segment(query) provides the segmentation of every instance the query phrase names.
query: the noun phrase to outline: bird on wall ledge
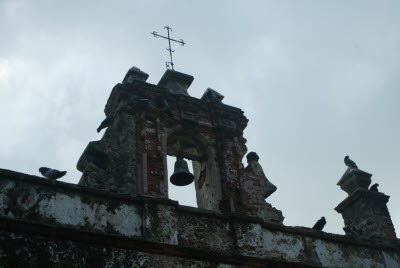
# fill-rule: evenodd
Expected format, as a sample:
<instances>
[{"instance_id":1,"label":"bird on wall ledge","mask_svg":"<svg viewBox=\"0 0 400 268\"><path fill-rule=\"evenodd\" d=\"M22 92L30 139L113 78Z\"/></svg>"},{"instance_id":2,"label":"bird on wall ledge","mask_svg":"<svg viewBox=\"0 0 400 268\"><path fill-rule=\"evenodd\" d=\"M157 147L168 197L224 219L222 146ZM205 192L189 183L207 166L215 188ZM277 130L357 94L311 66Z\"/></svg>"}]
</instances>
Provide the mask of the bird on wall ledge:
<instances>
[{"instance_id":1,"label":"bird on wall ledge","mask_svg":"<svg viewBox=\"0 0 400 268\"><path fill-rule=\"evenodd\" d=\"M315 230L322 231L326 223L326 221L325 217L320 217L322 218L318 220L312 228L313 229Z\"/></svg>"},{"instance_id":2,"label":"bird on wall ledge","mask_svg":"<svg viewBox=\"0 0 400 268\"><path fill-rule=\"evenodd\" d=\"M358 169L358 168L355 162L348 157L350 156L345 156L344 161L345 165L349 167L349 168L353 168Z\"/></svg>"},{"instance_id":3,"label":"bird on wall ledge","mask_svg":"<svg viewBox=\"0 0 400 268\"><path fill-rule=\"evenodd\" d=\"M41 167L40 169L39 167L39 172L46 178L52 180L56 180L64 176L68 172L64 171L60 171L58 170L45 167Z\"/></svg>"}]
</instances>

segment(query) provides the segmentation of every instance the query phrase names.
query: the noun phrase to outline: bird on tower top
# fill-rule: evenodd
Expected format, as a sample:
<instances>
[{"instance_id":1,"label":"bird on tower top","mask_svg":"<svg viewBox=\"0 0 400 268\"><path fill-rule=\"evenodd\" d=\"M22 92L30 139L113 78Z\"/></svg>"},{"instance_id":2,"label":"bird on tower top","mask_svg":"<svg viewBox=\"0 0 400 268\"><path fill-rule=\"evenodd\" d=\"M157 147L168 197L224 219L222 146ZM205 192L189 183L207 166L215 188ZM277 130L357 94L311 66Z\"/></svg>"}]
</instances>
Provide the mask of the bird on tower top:
<instances>
[{"instance_id":1,"label":"bird on tower top","mask_svg":"<svg viewBox=\"0 0 400 268\"><path fill-rule=\"evenodd\" d=\"M344 161L345 165L349 167L349 168L353 168L358 169L358 168L355 162L348 157L350 156L345 156Z\"/></svg>"}]
</instances>

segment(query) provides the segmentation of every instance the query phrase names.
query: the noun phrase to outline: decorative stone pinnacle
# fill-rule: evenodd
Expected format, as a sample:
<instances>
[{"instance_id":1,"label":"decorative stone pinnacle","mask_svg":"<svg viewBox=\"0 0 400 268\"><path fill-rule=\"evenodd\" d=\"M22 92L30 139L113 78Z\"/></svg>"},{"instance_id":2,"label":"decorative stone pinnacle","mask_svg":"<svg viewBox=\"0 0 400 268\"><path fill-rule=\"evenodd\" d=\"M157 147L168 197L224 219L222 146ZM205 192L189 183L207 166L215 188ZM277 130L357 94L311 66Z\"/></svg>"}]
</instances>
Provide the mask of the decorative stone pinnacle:
<instances>
[{"instance_id":1,"label":"decorative stone pinnacle","mask_svg":"<svg viewBox=\"0 0 400 268\"><path fill-rule=\"evenodd\" d=\"M360 188L368 190L369 185L371 184L371 177L372 175L368 173L358 169L354 169L350 167L349 167L343 175L342 177L337 184L338 185L339 185L341 189L349 194L349 195L356 190Z\"/></svg>"},{"instance_id":2,"label":"decorative stone pinnacle","mask_svg":"<svg viewBox=\"0 0 400 268\"><path fill-rule=\"evenodd\" d=\"M208 102L221 103L224 96L216 91L210 88L206 88L208 89L206 90L201 98L202 101Z\"/></svg>"},{"instance_id":3,"label":"decorative stone pinnacle","mask_svg":"<svg viewBox=\"0 0 400 268\"><path fill-rule=\"evenodd\" d=\"M123 84L127 84L132 83L137 80L141 81L145 81L148 79L149 75L138 68L134 66L133 67L129 69L127 73L122 82Z\"/></svg>"},{"instance_id":4,"label":"decorative stone pinnacle","mask_svg":"<svg viewBox=\"0 0 400 268\"><path fill-rule=\"evenodd\" d=\"M166 88L170 93L174 94L178 94L188 96L187 90L190 86L194 79L194 77L189 75L172 70L166 70L166 71L162 77L158 84L158 86Z\"/></svg>"}]
</instances>

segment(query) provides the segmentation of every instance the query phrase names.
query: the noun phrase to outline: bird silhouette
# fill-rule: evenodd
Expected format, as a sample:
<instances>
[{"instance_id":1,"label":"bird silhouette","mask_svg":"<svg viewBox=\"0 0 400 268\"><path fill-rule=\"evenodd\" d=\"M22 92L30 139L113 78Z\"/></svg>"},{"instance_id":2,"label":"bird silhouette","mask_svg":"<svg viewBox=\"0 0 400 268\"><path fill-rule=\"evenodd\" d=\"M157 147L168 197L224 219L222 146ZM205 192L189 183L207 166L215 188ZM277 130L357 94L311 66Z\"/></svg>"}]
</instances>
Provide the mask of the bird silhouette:
<instances>
[{"instance_id":1,"label":"bird silhouette","mask_svg":"<svg viewBox=\"0 0 400 268\"><path fill-rule=\"evenodd\" d=\"M64 171L60 171L58 170L45 167L41 167L40 166L39 171L45 178L52 180L56 180L64 176L68 172Z\"/></svg>"},{"instance_id":2,"label":"bird silhouette","mask_svg":"<svg viewBox=\"0 0 400 268\"><path fill-rule=\"evenodd\" d=\"M373 184L369 189L370 191L379 192L378 189L379 184L377 183Z\"/></svg>"},{"instance_id":3,"label":"bird silhouette","mask_svg":"<svg viewBox=\"0 0 400 268\"><path fill-rule=\"evenodd\" d=\"M326 221L325 217L321 217L321 219L320 219L316 222L312 228L312 229L322 231L322 230L324 227L326 223Z\"/></svg>"},{"instance_id":4,"label":"bird silhouette","mask_svg":"<svg viewBox=\"0 0 400 268\"><path fill-rule=\"evenodd\" d=\"M113 118L111 117L107 117L107 118L103 120L99 127L97 129L98 134L102 129L106 128L112 125L113 121Z\"/></svg>"},{"instance_id":5,"label":"bird silhouette","mask_svg":"<svg viewBox=\"0 0 400 268\"><path fill-rule=\"evenodd\" d=\"M358 169L358 168L355 162L348 157L350 156L345 156L344 161L345 165L351 168L355 168Z\"/></svg>"}]
</instances>

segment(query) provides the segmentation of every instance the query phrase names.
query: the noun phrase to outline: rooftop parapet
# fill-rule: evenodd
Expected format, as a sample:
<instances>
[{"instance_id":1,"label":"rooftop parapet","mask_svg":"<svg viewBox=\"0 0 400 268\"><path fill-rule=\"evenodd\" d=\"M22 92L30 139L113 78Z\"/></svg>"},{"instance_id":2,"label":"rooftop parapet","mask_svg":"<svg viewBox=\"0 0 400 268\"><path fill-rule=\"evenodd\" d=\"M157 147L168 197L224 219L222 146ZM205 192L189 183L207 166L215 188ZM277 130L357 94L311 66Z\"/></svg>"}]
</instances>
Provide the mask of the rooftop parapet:
<instances>
[{"instance_id":1,"label":"rooftop parapet","mask_svg":"<svg viewBox=\"0 0 400 268\"><path fill-rule=\"evenodd\" d=\"M130 197L56 181L7 170L0 169L0 232L1 247L0 263L15 267L25 267L27 263L36 267L70 266L93 267L219 267L400 267L400 249L394 245L379 243L370 243L352 239L346 236L319 232L309 229L284 226L280 224L264 222L257 218L234 214L228 217L213 211L181 206L176 202L161 198Z\"/></svg>"}]
</instances>

